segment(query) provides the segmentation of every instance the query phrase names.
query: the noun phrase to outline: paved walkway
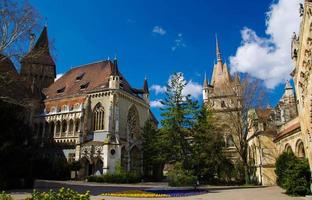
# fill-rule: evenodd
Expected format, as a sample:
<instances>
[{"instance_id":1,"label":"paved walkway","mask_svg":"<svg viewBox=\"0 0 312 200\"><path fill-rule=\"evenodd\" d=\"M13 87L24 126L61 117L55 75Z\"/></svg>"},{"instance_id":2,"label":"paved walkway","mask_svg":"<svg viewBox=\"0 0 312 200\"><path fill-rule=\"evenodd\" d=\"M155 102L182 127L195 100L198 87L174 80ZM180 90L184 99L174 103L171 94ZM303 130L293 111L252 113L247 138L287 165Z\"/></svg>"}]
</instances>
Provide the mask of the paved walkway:
<instances>
[{"instance_id":1,"label":"paved walkway","mask_svg":"<svg viewBox=\"0 0 312 200\"><path fill-rule=\"evenodd\" d=\"M290 197L284 194L282 190L278 186L268 187L253 187L249 188L226 186L205 186L204 188L208 189L209 192L206 194L194 196L187 197L171 198L157 198L157 200L174 200L178 199L183 200L250 200L312 200L312 198L302 197ZM154 187L162 188L166 187L166 183L123 184L110 184L88 183L84 182L64 181L37 181L35 187L37 189L41 191L46 191L50 189L56 189L60 187L71 188L79 192L84 192L88 190L90 191L92 200L115 200L119 199L130 200L139 200L143 198L124 198L118 197L97 196L101 193L119 191L133 189L139 189L156 188ZM11 191L15 200L20 200L30 196L31 190L24 191ZM145 199L152 199L150 198L144 198Z\"/></svg>"}]
</instances>

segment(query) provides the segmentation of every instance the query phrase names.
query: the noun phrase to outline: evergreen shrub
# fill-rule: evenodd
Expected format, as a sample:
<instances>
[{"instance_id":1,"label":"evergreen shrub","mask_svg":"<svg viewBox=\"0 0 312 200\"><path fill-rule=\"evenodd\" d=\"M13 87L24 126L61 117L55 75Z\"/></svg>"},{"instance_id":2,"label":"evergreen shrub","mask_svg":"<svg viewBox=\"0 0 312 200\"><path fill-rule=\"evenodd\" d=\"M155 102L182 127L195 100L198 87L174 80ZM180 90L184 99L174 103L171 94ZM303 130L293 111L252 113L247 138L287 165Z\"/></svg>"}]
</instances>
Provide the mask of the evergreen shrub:
<instances>
[{"instance_id":1,"label":"evergreen shrub","mask_svg":"<svg viewBox=\"0 0 312 200\"><path fill-rule=\"evenodd\" d=\"M287 194L297 196L303 196L310 193L310 181L311 174L309 164L307 160L308 159L300 159L296 157L293 153L289 153L285 152L280 156L279 157L276 162L276 170L275 170L277 177L277 184L281 187L285 189Z\"/></svg>"}]
</instances>

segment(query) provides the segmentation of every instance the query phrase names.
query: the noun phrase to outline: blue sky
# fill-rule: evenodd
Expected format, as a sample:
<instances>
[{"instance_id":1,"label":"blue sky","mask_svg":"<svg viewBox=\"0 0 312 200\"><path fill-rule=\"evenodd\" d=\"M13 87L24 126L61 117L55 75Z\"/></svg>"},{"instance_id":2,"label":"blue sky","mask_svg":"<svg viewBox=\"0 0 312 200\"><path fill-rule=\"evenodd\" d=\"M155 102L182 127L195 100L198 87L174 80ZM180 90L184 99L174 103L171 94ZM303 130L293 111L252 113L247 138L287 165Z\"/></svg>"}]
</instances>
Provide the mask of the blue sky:
<instances>
[{"instance_id":1,"label":"blue sky","mask_svg":"<svg viewBox=\"0 0 312 200\"><path fill-rule=\"evenodd\" d=\"M259 38L271 38L266 32L267 27L265 23L266 13L272 4L272 0L239 0L235 1L225 0L212 1L204 0L153 0L149 1L143 0L94 0L90 1L82 0L30 0L31 3L47 21L49 36L54 42L58 75L64 73L72 67L96 61L114 57L116 52L119 62L119 68L133 87L142 87L146 75L150 86L155 85L162 86L166 84L169 76L175 72L183 72L187 81L197 84L202 84L205 71L210 79L212 71L212 65L215 59L215 36L217 32L220 43L223 59L230 63L229 57L237 55L237 48L243 46L241 32L245 26L252 29ZM273 106L282 94L283 85L274 82L274 87L270 87L270 101ZM162 99L162 94L156 95L152 89L151 94L151 100ZM154 113L159 117L159 108L153 108ZM247 70L236 66L237 71ZM283 1L294 1L292 0L279 0Z\"/></svg>"}]
</instances>

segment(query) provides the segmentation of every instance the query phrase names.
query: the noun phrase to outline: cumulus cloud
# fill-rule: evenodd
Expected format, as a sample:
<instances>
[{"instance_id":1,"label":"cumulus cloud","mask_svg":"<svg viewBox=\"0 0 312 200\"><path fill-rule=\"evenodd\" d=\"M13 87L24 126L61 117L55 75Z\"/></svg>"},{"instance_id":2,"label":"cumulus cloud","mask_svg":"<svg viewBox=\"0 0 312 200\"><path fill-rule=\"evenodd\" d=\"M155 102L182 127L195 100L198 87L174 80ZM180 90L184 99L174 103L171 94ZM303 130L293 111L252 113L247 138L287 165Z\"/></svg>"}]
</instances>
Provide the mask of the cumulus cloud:
<instances>
[{"instance_id":1,"label":"cumulus cloud","mask_svg":"<svg viewBox=\"0 0 312 200\"><path fill-rule=\"evenodd\" d=\"M255 31L245 26L241 31L242 40L241 45L237 50L235 56L230 57L231 73L240 72L247 73L256 78L263 80L266 86L271 89L288 79L292 68L292 63L290 55L291 41L293 33L298 31L300 23L299 11L299 4L304 0L280 0L277 2L272 4L266 14L267 15L265 23L266 24L265 37L259 37Z\"/></svg>"},{"instance_id":2,"label":"cumulus cloud","mask_svg":"<svg viewBox=\"0 0 312 200\"><path fill-rule=\"evenodd\" d=\"M150 106L154 108L162 108L164 106L161 102L161 100L155 100L150 102Z\"/></svg>"},{"instance_id":3,"label":"cumulus cloud","mask_svg":"<svg viewBox=\"0 0 312 200\"><path fill-rule=\"evenodd\" d=\"M166 30L160 26L154 26L152 32L160 35L165 35L166 34Z\"/></svg>"},{"instance_id":4,"label":"cumulus cloud","mask_svg":"<svg viewBox=\"0 0 312 200\"><path fill-rule=\"evenodd\" d=\"M198 99L200 95L201 97L202 91L202 85L198 83L194 82L191 80L189 81L188 81L185 87L182 92L184 96L189 95L191 95L193 98Z\"/></svg>"},{"instance_id":5,"label":"cumulus cloud","mask_svg":"<svg viewBox=\"0 0 312 200\"><path fill-rule=\"evenodd\" d=\"M165 93L166 91L166 86L156 85L152 85L150 89L153 91L155 91L156 96L158 94Z\"/></svg>"},{"instance_id":6,"label":"cumulus cloud","mask_svg":"<svg viewBox=\"0 0 312 200\"><path fill-rule=\"evenodd\" d=\"M61 74L57 74L55 80L57 80L64 75L62 74L64 73L59 73Z\"/></svg>"},{"instance_id":7,"label":"cumulus cloud","mask_svg":"<svg viewBox=\"0 0 312 200\"><path fill-rule=\"evenodd\" d=\"M182 92L183 96L190 95L197 100L202 93L202 85L196 82L191 81L193 80L186 81L183 76L184 82L186 84ZM159 94L165 93L167 88L166 86L156 85L152 85L150 89L154 91L156 95ZM168 80L168 84L170 84L172 76L173 75L171 75Z\"/></svg>"},{"instance_id":8,"label":"cumulus cloud","mask_svg":"<svg viewBox=\"0 0 312 200\"><path fill-rule=\"evenodd\" d=\"M174 43L172 47L171 48L172 51L175 51L176 49L186 47L186 45L183 38L183 34L182 33L178 33L177 37L174 41Z\"/></svg>"}]
</instances>

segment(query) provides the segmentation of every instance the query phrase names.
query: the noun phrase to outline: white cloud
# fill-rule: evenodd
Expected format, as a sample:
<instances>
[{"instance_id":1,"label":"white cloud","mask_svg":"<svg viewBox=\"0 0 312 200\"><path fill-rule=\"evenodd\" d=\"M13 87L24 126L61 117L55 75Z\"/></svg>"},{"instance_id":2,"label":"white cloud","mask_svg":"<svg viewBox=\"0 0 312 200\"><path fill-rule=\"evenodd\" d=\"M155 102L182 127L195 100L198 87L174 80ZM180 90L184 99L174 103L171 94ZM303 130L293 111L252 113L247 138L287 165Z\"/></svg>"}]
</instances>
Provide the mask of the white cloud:
<instances>
[{"instance_id":1,"label":"white cloud","mask_svg":"<svg viewBox=\"0 0 312 200\"><path fill-rule=\"evenodd\" d=\"M165 106L161 103L161 100L155 100L150 102L150 106L154 108L161 108Z\"/></svg>"},{"instance_id":2,"label":"white cloud","mask_svg":"<svg viewBox=\"0 0 312 200\"><path fill-rule=\"evenodd\" d=\"M154 26L152 32L160 35L165 35L166 34L166 30L160 26Z\"/></svg>"},{"instance_id":3,"label":"white cloud","mask_svg":"<svg viewBox=\"0 0 312 200\"><path fill-rule=\"evenodd\" d=\"M174 45L171 47L172 51L175 51L176 49L186 47L186 45L183 38L183 34L182 33L178 33L177 37L174 41Z\"/></svg>"},{"instance_id":4,"label":"white cloud","mask_svg":"<svg viewBox=\"0 0 312 200\"><path fill-rule=\"evenodd\" d=\"M57 80L64 75L62 74L64 73L59 73L61 74L57 74L55 80Z\"/></svg>"},{"instance_id":5,"label":"white cloud","mask_svg":"<svg viewBox=\"0 0 312 200\"><path fill-rule=\"evenodd\" d=\"M196 82L194 82L191 80L188 81L184 80L185 85L186 84L182 92L182 93L184 96L189 95L191 95L192 98L197 99L199 98L202 93L202 85ZM151 90L154 90L156 95L159 94L165 93L166 91L166 86L156 85L152 85L151 88ZM171 81L172 76L173 75L171 75L168 80L168 81L169 86ZM181 78L184 79L184 77ZM180 71L179 73L181 73ZM183 73L182 74L183 76Z\"/></svg>"},{"instance_id":6,"label":"white cloud","mask_svg":"<svg viewBox=\"0 0 312 200\"><path fill-rule=\"evenodd\" d=\"M166 91L166 86L154 85L152 85L150 89L155 91L156 96L158 94L165 93Z\"/></svg>"},{"instance_id":7,"label":"white cloud","mask_svg":"<svg viewBox=\"0 0 312 200\"><path fill-rule=\"evenodd\" d=\"M300 23L299 10L299 4L304 0L281 0L271 5L267 13L266 24L266 37L259 37L255 31L249 28L245 27L241 30L242 42L241 46L237 50L235 56L230 57L231 71L232 73L237 72L249 73L253 77L263 80L268 88L273 88L284 81L289 78L289 75L293 66L290 55L291 40L293 33L298 31Z\"/></svg>"},{"instance_id":8,"label":"white cloud","mask_svg":"<svg viewBox=\"0 0 312 200\"><path fill-rule=\"evenodd\" d=\"M185 87L182 92L182 94L186 96L187 95L191 95L193 98L198 99L200 95L201 97L202 91L202 85L198 83L194 82L192 80L188 81Z\"/></svg>"}]
</instances>

